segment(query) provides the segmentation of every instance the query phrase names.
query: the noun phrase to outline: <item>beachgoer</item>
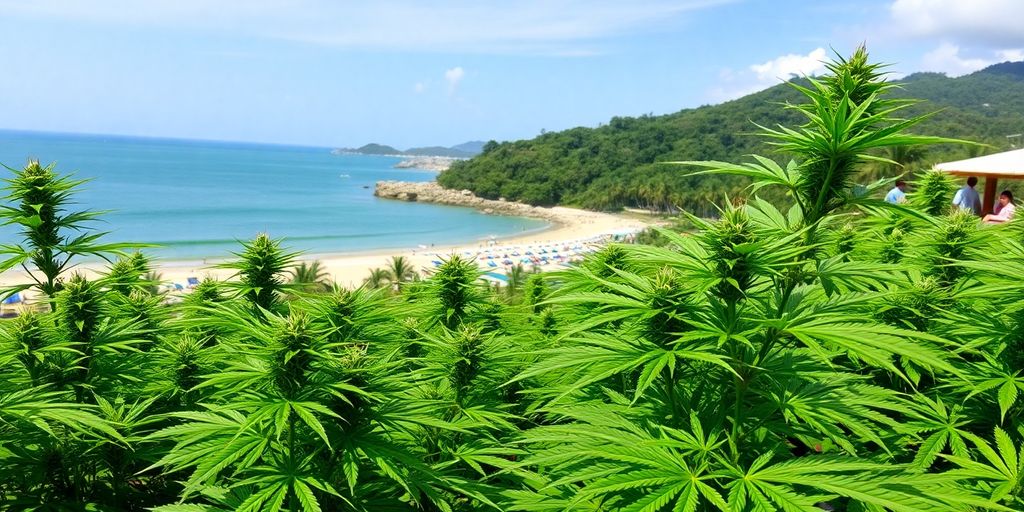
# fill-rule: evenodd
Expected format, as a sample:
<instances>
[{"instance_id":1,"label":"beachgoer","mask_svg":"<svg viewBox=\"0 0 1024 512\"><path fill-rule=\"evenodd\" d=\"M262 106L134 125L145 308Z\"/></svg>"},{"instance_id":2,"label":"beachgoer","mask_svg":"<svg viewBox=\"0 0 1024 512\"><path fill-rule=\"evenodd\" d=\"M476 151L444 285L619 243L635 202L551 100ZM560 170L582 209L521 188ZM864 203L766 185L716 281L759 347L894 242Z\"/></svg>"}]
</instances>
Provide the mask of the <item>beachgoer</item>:
<instances>
[{"instance_id":1,"label":"beachgoer","mask_svg":"<svg viewBox=\"0 0 1024 512\"><path fill-rule=\"evenodd\" d=\"M966 185L957 191L953 199L952 204L965 211L970 211L979 216L981 215L981 200L978 193L975 189L978 179L972 176L968 178Z\"/></svg>"},{"instance_id":2,"label":"beachgoer","mask_svg":"<svg viewBox=\"0 0 1024 512\"><path fill-rule=\"evenodd\" d=\"M898 204L906 202L906 183L903 179L896 181L894 188L889 191L885 197L885 201L891 204Z\"/></svg>"},{"instance_id":3,"label":"beachgoer","mask_svg":"<svg viewBox=\"0 0 1024 512\"><path fill-rule=\"evenodd\" d=\"M995 208L994 213L986 215L982 220L987 223L1004 223L1013 219L1015 212L1015 206L1013 202L1013 197L1012 192L1008 190L1004 190L1000 195L998 203Z\"/></svg>"}]
</instances>

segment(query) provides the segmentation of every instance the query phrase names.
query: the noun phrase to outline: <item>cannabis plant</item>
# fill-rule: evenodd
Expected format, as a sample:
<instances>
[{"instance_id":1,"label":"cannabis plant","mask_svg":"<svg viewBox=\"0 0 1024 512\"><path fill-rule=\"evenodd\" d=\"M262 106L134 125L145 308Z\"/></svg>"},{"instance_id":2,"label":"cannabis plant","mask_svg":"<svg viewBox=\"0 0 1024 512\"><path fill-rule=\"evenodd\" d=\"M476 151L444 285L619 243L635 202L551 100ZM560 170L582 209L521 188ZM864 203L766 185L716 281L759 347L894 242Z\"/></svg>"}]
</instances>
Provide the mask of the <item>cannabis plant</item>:
<instances>
[{"instance_id":1,"label":"cannabis plant","mask_svg":"<svg viewBox=\"0 0 1024 512\"><path fill-rule=\"evenodd\" d=\"M981 227L975 218L938 209L942 180L928 174L918 188L929 200L888 207L872 194L886 183L863 184L868 163L936 139L903 133L918 121L895 118L909 102L887 97L893 86L860 48L851 57L830 63L828 74L798 86L807 103L789 106L805 116L804 126L770 128L764 132L789 159L785 166L761 155L751 164L698 163L709 172L754 176L750 197L721 206L718 220L691 219L686 231L657 228L657 246L609 244L574 268L526 277L521 300L484 282L476 262L453 255L419 281L397 258L357 290L292 285L289 270L303 283L322 281L313 265L295 269L295 256L265 234L241 245L227 281L204 280L178 305L155 292L144 255L122 255L100 276L66 275L69 258L110 250L85 231L78 245L64 233L94 216L61 213L77 184L41 166L15 172L5 216L22 226L26 241L9 249L8 267L31 266L41 291L52 296L52 310L0 322L0 510L313 511L321 510L743 512L766 511L1004 511L1024 509L1024 230L1019 223ZM783 187L793 200L783 208L760 195L764 187Z\"/></svg>"},{"instance_id":2,"label":"cannabis plant","mask_svg":"<svg viewBox=\"0 0 1024 512\"><path fill-rule=\"evenodd\" d=\"M287 252L281 248L279 240L273 240L266 233L261 233L251 241L243 243L243 250L236 254L238 260L219 265L223 268L235 270L238 282L233 284L239 294L249 302L258 316L267 311L280 311L283 306L282 299L283 294L289 287L284 279L297 253Z\"/></svg>"},{"instance_id":3,"label":"cannabis plant","mask_svg":"<svg viewBox=\"0 0 1024 512\"><path fill-rule=\"evenodd\" d=\"M910 102L884 98L891 88L861 48L852 57L829 64L830 74L798 87L809 102L791 106L809 120L803 127L762 129L792 160L784 166L762 156L752 164L695 163L715 173L737 173L755 178L754 192L768 186L784 186L792 195L798 213L786 215L756 196L744 206L727 206L719 222L700 222L693 238L666 232L668 248L621 246L560 277L565 283L548 303L573 315L554 348L542 349L536 361L518 377L541 383L530 394L544 422L522 434L530 453L518 466L535 470L529 491L515 494L513 505L524 509L675 510L970 510L1016 503L1016 440L999 432L1000 455L986 441L992 422L960 406L951 417L945 402L963 404L973 386L963 384L969 366L981 364L977 331L955 328L994 305L977 294L986 286L970 268L980 244L966 219L927 219L911 244L898 246L913 268L888 266L895 257L863 252L856 233L872 228L878 205L871 192L885 184L858 185L858 169L884 149L940 140L902 133L921 119L899 120L892 115ZM957 428L957 442L930 435ZM891 229L886 236L903 242L905 230ZM970 398L978 414L989 399ZM928 289L941 293L939 301L925 298ZM993 369L985 382L1004 382ZM1012 411L1005 390L1002 411ZM839 229L832 229L841 214L847 216ZM896 293L918 287L903 300Z\"/></svg>"},{"instance_id":4,"label":"cannabis plant","mask_svg":"<svg viewBox=\"0 0 1024 512\"><path fill-rule=\"evenodd\" d=\"M934 216L940 216L950 210L953 192L956 188L950 175L934 169L922 173L912 184L913 189L909 196L911 204Z\"/></svg>"},{"instance_id":5,"label":"cannabis plant","mask_svg":"<svg viewBox=\"0 0 1024 512\"><path fill-rule=\"evenodd\" d=\"M59 277L82 257L94 257L106 259L121 250L133 246L128 244L99 243L105 233L85 231L89 221L96 219L99 212L85 210L69 211L72 195L85 182L58 175L54 170L54 164L44 167L37 161L30 161L24 168L12 171L13 177L6 180L4 204L0 209L0 219L5 224L20 226L23 243L0 246L0 254L5 258L0 265L0 273L19 266L33 282L3 289L4 297L19 291L34 287L51 300L62 287Z\"/></svg>"}]
</instances>

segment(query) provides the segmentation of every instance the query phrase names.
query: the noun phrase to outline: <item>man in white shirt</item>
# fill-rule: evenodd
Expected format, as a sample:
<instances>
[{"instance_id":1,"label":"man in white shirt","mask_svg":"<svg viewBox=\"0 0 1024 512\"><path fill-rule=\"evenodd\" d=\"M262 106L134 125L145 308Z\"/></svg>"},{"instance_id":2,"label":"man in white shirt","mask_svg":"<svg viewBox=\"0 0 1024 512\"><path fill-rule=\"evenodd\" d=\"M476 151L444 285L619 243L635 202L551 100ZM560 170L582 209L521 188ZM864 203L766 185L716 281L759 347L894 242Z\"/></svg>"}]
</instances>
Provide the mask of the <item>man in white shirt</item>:
<instances>
[{"instance_id":1,"label":"man in white shirt","mask_svg":"<svg viewBox=\"0 0 1024 512\"><path fill-rule=\"evenodd\" d=\"M953 199L952 204L962 210L970 211L979 216L981 215L981 200L978 193L975 189L978 179L972 176L967 179L967 184L957 191Z\"/></svg>"}]
</instances>

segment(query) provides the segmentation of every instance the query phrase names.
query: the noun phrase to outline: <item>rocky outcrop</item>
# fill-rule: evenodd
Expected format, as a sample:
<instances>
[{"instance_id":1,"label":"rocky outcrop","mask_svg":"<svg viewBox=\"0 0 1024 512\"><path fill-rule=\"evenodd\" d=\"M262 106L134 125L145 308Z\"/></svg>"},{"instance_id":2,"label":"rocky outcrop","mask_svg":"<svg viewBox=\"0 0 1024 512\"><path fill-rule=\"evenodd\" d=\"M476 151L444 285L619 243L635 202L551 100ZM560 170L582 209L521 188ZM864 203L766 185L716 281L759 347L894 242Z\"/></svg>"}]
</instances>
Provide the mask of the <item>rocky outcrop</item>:
<instances>
[{"instance_id":1,"label":"rocky outcrop","mask_svg":"<svg viewBox=\"0 0 1024 512\"><path fill-rule=\"evenodd\" d=\"M424 156L422 157L414 157L401 161L394 165L394 168L408 168L421 169L435 171L442 171L447 170L456 159L448 157L442 157Z\"/></svg>"},{"instance_id":2,"label":"rocky outcrop","mask_svg":"<svg viewBox=\"0 0 1024 512\"><path fill-rule=\"evenodd\" d=\"M564 220L561 215L552 209L532 206L524 204L502 200L489 200L478 197L468 190L458 190L446 189L434 182L416 182L382 181L376 183L374 195L382 198L458 206L474 207L486 214L506 215L536 218L556 222Z\"/></svg>"}]
</instances>

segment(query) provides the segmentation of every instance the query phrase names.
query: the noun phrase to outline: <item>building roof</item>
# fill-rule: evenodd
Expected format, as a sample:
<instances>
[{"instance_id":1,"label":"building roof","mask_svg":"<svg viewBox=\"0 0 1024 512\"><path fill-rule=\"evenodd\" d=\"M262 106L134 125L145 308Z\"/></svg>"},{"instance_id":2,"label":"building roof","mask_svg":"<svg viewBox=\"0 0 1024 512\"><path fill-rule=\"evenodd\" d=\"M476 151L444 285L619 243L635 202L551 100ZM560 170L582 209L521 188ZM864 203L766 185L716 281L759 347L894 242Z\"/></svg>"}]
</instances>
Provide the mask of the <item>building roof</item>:
<instances>
[{"instance_id":1,"label":"building roof","mask_svg":"<svg viewBox=\"0 0 1024 512\"><path fill-rule=\"evenodd\" d=\"M985 176L1018 179L1024 179L1024 149L1013 150L979 157L951 162L936 164L936 169L955 175L970 176Z\"/></svg>"}]
</instances>

